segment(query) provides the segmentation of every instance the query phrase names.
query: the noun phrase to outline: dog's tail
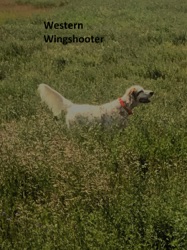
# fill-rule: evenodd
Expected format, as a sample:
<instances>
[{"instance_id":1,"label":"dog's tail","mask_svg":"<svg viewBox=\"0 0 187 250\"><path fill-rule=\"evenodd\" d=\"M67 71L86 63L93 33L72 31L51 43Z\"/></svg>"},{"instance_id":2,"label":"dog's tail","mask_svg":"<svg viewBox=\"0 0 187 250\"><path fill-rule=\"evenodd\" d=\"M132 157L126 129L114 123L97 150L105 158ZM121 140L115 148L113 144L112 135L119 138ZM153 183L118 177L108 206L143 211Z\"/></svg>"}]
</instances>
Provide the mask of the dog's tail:
<instances>
[{"instance_id":1,"label":"dog's tail","mask_svg":"<svg viewBox=\"0 0 187 250\"><path fill-rule=\"evenodd\" d=\"M45 84L40 84L38 88L38 91L40 95L42 102L45 102L49 108L53 113L55 117L61 116L60 115L62 111L66 112L68 108L72 106L73 104L73 103L65 98L56 91L47 85Z\"/></svg>"}]
</instances>

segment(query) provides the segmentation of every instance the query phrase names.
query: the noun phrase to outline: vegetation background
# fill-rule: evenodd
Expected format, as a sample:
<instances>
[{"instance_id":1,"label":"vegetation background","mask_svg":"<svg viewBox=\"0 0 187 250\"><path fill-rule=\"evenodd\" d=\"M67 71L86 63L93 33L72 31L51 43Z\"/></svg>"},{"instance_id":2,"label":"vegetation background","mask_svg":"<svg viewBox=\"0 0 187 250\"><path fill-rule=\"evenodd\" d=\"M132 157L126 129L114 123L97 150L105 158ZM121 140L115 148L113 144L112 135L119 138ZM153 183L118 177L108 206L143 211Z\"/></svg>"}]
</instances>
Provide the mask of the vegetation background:
<instances>
[{"instance_id":1,"label":"vegetation background","mask_svg":"<svg viewBox=\"0 0 187 250\"><path fill-rule=\"evenodd\" d=\"M187 2L183 0L117 0L92 1L86 0L59 0L55 1L45 0L0 1L0 121L0 248L4 250L20 249L106 250L138 249L149 250L168 249L185 250L187 245L187 100L187 32ZM124 131L102 132L98 129L68 131L65 126L63 117L59 122L55 122L50 111L41 104L36 92L37 86L43 82L49 84L65 96L75 102L95 104L107 102L123 94L127 88L135 83L154 91L155 95L150 104L137 108L129 120L129 126ZM104 44L45 44L43 38L44 34L88 36L105 36ZM84 30L44 30L43 21L66 22L80 22L84 24Z\"/></svg>"}]
</instances>

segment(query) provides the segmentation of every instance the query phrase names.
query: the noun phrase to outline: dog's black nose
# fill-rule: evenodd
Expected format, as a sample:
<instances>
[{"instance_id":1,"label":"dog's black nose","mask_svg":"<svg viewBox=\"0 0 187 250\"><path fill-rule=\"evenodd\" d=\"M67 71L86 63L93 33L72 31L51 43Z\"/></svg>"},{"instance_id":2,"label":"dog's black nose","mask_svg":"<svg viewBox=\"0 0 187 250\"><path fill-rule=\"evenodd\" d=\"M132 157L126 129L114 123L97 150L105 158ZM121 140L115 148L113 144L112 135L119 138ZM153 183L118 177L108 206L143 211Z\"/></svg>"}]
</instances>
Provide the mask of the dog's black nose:
<instances>
[{"instance_id":1,"label":"dog's black nose","mask_svg":"<svg viewBox=\"0 0 187 250\"><path fill-rule=\"evenodd\" d=\"M151 97L154 93L152 90L150 93Z\"/></svg>"}]
</instances>

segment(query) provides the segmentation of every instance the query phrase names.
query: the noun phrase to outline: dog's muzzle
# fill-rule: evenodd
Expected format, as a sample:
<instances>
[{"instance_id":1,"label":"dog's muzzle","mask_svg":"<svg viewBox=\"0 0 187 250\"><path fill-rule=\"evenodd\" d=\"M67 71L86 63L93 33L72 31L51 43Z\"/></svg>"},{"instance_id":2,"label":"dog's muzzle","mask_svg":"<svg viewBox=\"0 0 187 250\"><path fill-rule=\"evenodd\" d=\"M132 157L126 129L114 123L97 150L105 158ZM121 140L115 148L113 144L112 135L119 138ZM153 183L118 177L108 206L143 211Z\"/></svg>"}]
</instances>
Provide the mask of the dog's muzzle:
<instances>
[{"instance_id":1,"label":"dog's muzzle","mask_svg":"<svg viewBox=\"0 0 187 250\"><path fill-rule=\"evenodd\" d=\"M140 103L149 103L150 101L149 97L150 99L151 95L152 97L154 93L153 91L149 92L148 94L143 92L139 93L138 97L140 98L138 98Z\"/></svg>"}]
</instances>

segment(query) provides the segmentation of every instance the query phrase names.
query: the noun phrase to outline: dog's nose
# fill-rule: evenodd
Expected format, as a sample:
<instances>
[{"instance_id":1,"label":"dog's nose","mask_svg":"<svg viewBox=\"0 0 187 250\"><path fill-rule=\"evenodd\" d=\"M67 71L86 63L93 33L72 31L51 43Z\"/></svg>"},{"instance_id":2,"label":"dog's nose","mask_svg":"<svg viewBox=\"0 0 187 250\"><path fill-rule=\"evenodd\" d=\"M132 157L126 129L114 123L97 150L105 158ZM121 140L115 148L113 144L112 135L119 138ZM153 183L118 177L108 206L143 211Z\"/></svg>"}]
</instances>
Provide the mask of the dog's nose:
<instances>
[{"instance_id":1,"label":"dog's nose","mask_svg":"<svg viewBox=\"0 0 187 250\"><path fill-rule=\"evenodd\" d=\"M150 93L151 97L154 93L152 90Z\"/></svg>"}]
</instances>

